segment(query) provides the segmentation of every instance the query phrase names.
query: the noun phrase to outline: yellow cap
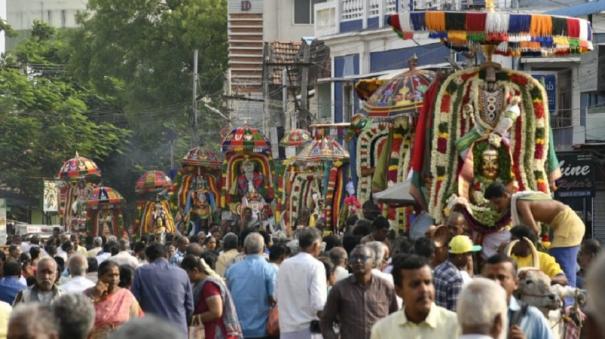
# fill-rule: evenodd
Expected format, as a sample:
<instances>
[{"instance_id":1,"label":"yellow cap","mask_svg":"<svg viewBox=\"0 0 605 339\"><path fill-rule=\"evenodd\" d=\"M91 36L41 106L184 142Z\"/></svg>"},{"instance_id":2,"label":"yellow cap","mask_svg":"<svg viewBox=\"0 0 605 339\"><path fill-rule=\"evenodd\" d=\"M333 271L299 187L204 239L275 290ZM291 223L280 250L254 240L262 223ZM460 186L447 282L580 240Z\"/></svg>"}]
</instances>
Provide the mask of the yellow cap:
<instances>
[{"instance_id":1,"label":"yellow cap","mask_svg":"<svg viewBox=\"0 0 605 339\"><path fill-rule=\"evenodd\" d=\"M476 252L481 251L482 247L478 245L474 245L472 241L468 236L464 235L458 235L453 237L449 243L449 253L456 254L460 254L472 252Z\"/></svg>"}]
</instances>

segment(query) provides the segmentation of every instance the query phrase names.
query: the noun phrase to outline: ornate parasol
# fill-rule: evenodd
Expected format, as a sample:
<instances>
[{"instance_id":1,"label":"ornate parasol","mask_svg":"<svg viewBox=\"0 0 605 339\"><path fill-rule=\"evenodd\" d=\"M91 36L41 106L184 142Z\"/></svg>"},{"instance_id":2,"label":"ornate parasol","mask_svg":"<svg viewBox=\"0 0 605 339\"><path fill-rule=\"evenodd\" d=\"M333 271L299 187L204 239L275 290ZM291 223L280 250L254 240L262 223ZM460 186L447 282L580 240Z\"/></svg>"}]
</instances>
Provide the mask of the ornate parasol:
<instances>
[{"instance_id":1,"label":"ornate parasol","mask_svg":"<svg viewBox=\"0 0 605 339\"><path fill-rule=\"evenodd\" d=\"M467 50L476 51L484 47L489 60L492 54L498 54L512 56L562 55L583 53L593 49L591 24L587 20L576 18L543 14L494 12L493 0L486 0L486 11L480 12L433 11L419 11L403 12L388 16L387 21L402 38L410 38L413 32L429 32L429 37L440 39L449 47L456 50Z\"/></svg>"},{"instance_id":2,"label":"ornate parasol","mask_svg":"<svg viewBox=\"0 0 605 339\"><path fill-rule=\"evenodd\" d=\"M271 144L261 132L256 128L246 126L233 129L223 140L222 145L222 149L223 153L238 152L242 152L263 153L269 155L271 154Z\"/></svg>"},{"instance_id":3,"label":"ornate parasol","mask_svg":"<svg viewBox=\"0 0 605 339\"><path fill-rule=\"evenodd\" d=\"M95 162L85 157L80 157L77 151L75 157L68 160L64 162L60 169L58 173L58 178L65 180L78 180L90 177L101 177L101 172Z\"/></svg>"},{"instance_id":4,"label":"ornate parasol","mask_svg":"<svg viewBox=\"0 0 605 339\"><path fill-rule=\"evenodd\" d=\"M417 58L415 57L409 60L409 70L398 75L392 79L385 82L378 88L374 92L363 104L363 108L371 118L394 118L398 116L415 112L423 105L423 96L434 77L434 72L425 70L420 70L416 69Z\"/></svg>"},{"instance_id":5,"label":"ornate parasol","mask_svg":"<svg viewBox=\"0 0 605 339\"><path fill-rule=\"evenodd\" d=\"M287 131L283 138L281 139L280 144L283 146L288 146L297 147L302 145L312 140L311 134L307 130L301 129L293 129L288 131Z\"/></svg>"},{"instance_id":6,"label":"ornate parasol","mask_svg":"<svg viewBox=\"0 0 605 339\"><path fill-rule=\"evenodd\" d=\"M117 191L110 187L105 186L101 186L93 189L86 202L89 209L98 209L104 207L112 208L120 205L125 201L121 194Z\"/></svg>"},{"instance_id":7,"label":"ornate parasol","mask_svg":"<svg viewBox=\"0 0 605 339\"><path fill-rule=\"evenodd\" d=\"M302 151L293 158L297 161L304 162L312 162L336 160L342 160L350 158L347 150L335 140L328 136L324 136L319 139L314 139L311 143L304 147Z\"/></svg>"},{"instance_id":8,"label":"ornate parasol","mask_svg":"<svg viewBox=\"0 0 605 339\"><path fill-rule=\"evenodd\" d=\"M172 187L172 182L170 178L162 171L152 170L144 173L137 181L135 187L135 191L138 193L150 193L159 192L165 189L168 189Z\"/></svg>"},{"instance_id":9,"label":"ornate parasol","mask_svg":"<svg viewBox=\"0 0 605 339\"><path fill-rule=\"evenodd\" d=\"M182 166L188 166L186 165L192 166L212 168L218 168L222 165L222 160L219 154L202 148L203 147L194 147L188 151L186 155L182 158Z\"/></svg>"}]
</instances>

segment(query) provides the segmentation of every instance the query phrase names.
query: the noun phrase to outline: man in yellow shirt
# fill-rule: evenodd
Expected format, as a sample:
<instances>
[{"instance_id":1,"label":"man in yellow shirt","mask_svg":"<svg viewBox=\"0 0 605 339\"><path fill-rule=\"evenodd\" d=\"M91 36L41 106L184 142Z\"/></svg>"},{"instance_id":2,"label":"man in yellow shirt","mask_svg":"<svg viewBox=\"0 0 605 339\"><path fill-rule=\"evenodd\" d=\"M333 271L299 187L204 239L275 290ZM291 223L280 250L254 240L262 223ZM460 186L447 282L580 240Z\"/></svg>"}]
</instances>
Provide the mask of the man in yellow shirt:
<instances>
[{"instance_id":1,"label":"man in yellow shirt","mask_svg":"<svg viewBox=\"0 0 605 339\"><path fill-rule=\"evenodd\" d=\"M518 268L528 267L532 267L532 255L529 245L523 239L527 239L536 245L537 241L537 237L527 226L515 226L510 230L511 236L511 241L516 240L520 241L511 249L511 257L516 263ZM538 250L539 269L551 278L551 282L556 284L567 285L568 282L564 272L553 256Z\"/></svg>"},{"instance_id":2,"label":"man in yellow shirt","mask_svg":"<svg viewBox=\"0 0 605 339\"><path fill-rule=\"evenodd\" d=\"M435 292L431 269L425 259L415 255L407 255L393 259L393 267L392 271L396 293L403 299L404 308L380 320L371 329L371 339L405 338L414 339L455 338L458 334L458 325L456 313L450 311L435 304L434 299Z\"/></svg>"}]
</instances>

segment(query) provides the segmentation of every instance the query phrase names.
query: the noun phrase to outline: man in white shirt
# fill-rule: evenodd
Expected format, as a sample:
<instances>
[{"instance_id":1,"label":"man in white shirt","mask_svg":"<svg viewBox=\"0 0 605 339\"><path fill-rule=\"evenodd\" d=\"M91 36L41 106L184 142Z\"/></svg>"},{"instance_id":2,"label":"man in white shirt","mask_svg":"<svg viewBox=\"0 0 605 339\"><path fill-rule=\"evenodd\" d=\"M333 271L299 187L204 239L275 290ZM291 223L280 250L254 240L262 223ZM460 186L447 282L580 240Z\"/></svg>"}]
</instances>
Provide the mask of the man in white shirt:
<instances>
[{"instance_id":1,"label":"man in white shirt","mask_svg":"<svg viewBox=\"0 0 605 339\"><path fill-rule=\"evenodd\" d=\"M116 262L119 266L126 265L131 267L135 270L139 266L139 262L137 258L130 254L130 244L128 240L121 239L119 242L119 250L121 251L107 259Z\"/></svg>"},{"instance_id":2,"label":"man in white shirt","mask_svg":"<svg viewBox=\"0 0 605 339\"><path fill-rule=\"evenodd\" d=\"M96 284L85 277L88 267L88 263L86 258L82 255L78 253L74 253L69 259L68 266L71 278L68 281L61 285L61 290L65 293L80 293L89 288L94 286Z\"/></svg>"},{"instance_id":3,"label":"man in white shirt","mask_svg":"<svg viewBox=\"0 0 605 339\"><path fill-rule=\"evenodd\" d=\"M457 306L457 318L461 328L462 332L460 339L503 339L507 337L508 309L506 292L500 285L493 281L485 278L474 278L466 285L462 289L459 295Z\"/></svg>"},{"instance_id":4,"label":"man in white shirt","mask_svg":"<svg viewBox=\"0 0 605 339\"><path fill-rule=\"evenodd\" d=\"M321 234L316 228L307 228L301 232L298 239L300 248L300 252L296 255L285 260L281 265L278 273L277 290L277 300L279 312L280 335L281 339L302 339L321 338L321 331L319 327L319 316L327 299L327 282L324 264L315 258L321 253Z\"/></svg>"}]
</instances>

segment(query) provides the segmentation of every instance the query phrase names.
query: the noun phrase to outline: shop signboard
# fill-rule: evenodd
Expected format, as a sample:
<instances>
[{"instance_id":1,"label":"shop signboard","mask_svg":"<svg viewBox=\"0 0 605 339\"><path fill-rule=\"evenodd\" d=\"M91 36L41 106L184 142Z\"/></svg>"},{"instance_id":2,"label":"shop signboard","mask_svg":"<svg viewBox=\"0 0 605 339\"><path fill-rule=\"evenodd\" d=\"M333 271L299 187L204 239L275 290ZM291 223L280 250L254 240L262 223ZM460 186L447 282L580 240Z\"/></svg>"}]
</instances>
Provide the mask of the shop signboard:
<instances>
[{"instance_id":1,"label":"shop signboard","mask_svg":"<svg viewBox=\"0 0 605 339\"><path fill-rule=\"evenodd\" d=\"M572 152L570 153L559 153L558 156L560 168L562 176L557 182L558 189L555 194L557 198L572 197L593 197L595 192L595 181L592 154Z\"/></svg>"}]
</instances>

